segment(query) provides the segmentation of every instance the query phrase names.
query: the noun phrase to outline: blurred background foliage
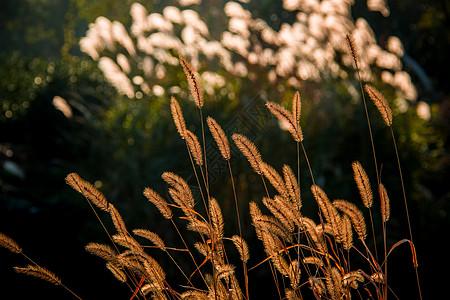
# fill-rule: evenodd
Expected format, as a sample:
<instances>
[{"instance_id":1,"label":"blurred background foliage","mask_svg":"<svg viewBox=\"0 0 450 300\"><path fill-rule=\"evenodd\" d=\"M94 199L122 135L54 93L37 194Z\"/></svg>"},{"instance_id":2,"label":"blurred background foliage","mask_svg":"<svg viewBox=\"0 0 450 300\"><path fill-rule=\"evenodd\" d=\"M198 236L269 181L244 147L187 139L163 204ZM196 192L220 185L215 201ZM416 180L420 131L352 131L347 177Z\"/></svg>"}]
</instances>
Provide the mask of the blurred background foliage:
<instances>
[{"instance_id":1,"label":"blurred background foliage","mask_svg":"<svg viewBox=\"0 0 450 300\"><path fill-rule=\"evenodd\" d=\"M140 2L149 12L164 5L161 1L63 0L7 0L0 3L0 231L12 236L25 248L27 253L58 274L77 292L90 298L108 298L117 299L129 296L129 291L115 281L98 260L84 252L84 244L93 241L107 241L88 206L64 184L64 177L70 172L76 172L102 190L110 201L115 203L131 228L142 227L157 230L161 219L144 199L142 192L148 185L165 195L165 187L159 178L163 171L173 171L189 178L191 169L185 149L172 123L167 94L162 97L148 96L130 99L118 93L106 80L94 61L79 50L78 41L99 15L119 21L128 28L131 23L129 9L132 2ZM448 2L435 0L419 1L409 0L389 3L392 14L387 18L361 8L365 1L357 1L352 11L354 15L364 17L373 28L380 44L384 43L390 34L400 37L408 56L404 62L419 92L418 101L426 101L431 107L431 117L427 121L417 117L416 108L413 104L403 113L395 112L394 127L403 168L423 282L424 295L435 296L428 277L436 272L436 248L428 246L443 237L439 232L450 225L448 216L450 195L448 184L450 165L449 139L450 109L449 65L450 25L450 8ZM302 123L305 136L305 143L316 180L334 198L359 199L352 181L351 161L360 160L375 183L370 144L362 106L349 93L349 84L358 94L356 83L324 79L319 88L306 84L302 93L303 102ZM288 106L294 90L265 90L264 82L256 86L253 80L228 78L227 87L233 94L217 92L214 98L206 103L205 114L214 116L229 134L237 130L250 136L260 148L264 159L279 170L284 162L296 166L296 147L286 132L280 133L277 122L258 106L259 100L278 100ZM378 161L382 166L382 177L389 189L392 207L389 239L393 242L408 236L391 137L374 108L369 104L377 150ZM6 287L6 298L24 299L36 294L58 299L65 298L65 294L43 283L12 274L11 266L21 264L3 252L0 261L0 274L10 276L0 284ZM240 193L245 234L253 242L253 230L246 216L248 201L258 201L263 194L261 185L244 160L236 159L233 163ZM167 71L162 86L167 87L178 85L184 90L179 100L192 130L200 126L198 115L187 94L188 89L182 69L175 68ZM212 161L212 182L216 198L221 199L226 215L233 216L232 196L226 173L222 174L220 161ZM273 27L279 26L282 8L280 1L264 1L250 4L249 9ZM412 291L401 282L414 282L410 258L406 255L394 257L402 269L392 268L392 274L405 276L403 270L408 269L407 279L393 280L393 288L402 299ZM214 9L222 9L223 1L211 1L197 10L211 15L207 21L210 29L214 28ZM304 202L313 201L309 193L310 177L303 158L301 162ZM70 109L69 116L54 101L56 96L62 97ZM315 215L315 207L305 204L305 215ZM237 230L230 216L227 223L229 234ZM419 65L423 74L418 74L408 58ZM167 233L168 242L176 243L176 238ZM387 90L386 99L395 96ZM207 146L213 145L208 137Z\"/></svg>"}]
</instances>

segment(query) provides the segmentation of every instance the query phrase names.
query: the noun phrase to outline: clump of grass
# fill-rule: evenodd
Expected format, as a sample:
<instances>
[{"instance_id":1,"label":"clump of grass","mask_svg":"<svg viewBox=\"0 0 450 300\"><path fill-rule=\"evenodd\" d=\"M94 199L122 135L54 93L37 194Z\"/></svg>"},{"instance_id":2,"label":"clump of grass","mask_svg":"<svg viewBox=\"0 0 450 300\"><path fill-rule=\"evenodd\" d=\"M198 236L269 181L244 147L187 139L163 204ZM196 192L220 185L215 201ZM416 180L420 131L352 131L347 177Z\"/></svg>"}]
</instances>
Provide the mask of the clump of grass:
<instances>
[{"instance_id":1,"label":"clump of grass","mask_svg":"<svg viewBox=\"0 0 450 300\"><path fill-rule=\"evenodd\" d=\"M184 246L179 248L168 246L161 237L154 232L141 228L129 230L120 213L94 186L74 172L66 176L67 183L86 198L110 239L110 244L89 243L85 250L103 259L114 277L129 287L131 299L234 299L251 299L249 277L255 268L269 267L280 299L303 299L303 295L311 293L318 299L349 299L353 297L387 299L389 293L396 294L389 289L387 278L387 260L390 253L398 246L407 242L412 248L414 266L418 269L412 240L401 240L387 251L385 225L390 216L389 201L386 187L381 183L377 173L377 183L384 235L384 257L380 262L376 249L372 251L366 243L368 223L360 206L374 210L372 187L365 170L359 162L355 161L352 166L356 186L361 196L361 203L354 203L343 199L331 200L323 188L316 185L304 145L305 138L300 125L301 99L298 91L293 97L291 111L274 102L265 103L268 109L290 133L297 146L297 168L286 165L279 171L264 160L257 147L249 138L237 133L232 134L232 140L248 161L254 172L260 176L267 195L261 195L261 202L265 209L264 213L256 202L249 202L249 210L253 227L264 248L265 256L253 258L256 263L249 267L251 249L242 235L238 201L231 164L230 142L220 125L211 117L206 118L207 126L222 156L227 162L234 197L239 233L228 236L224 229L225 220L218 199L214 198L209 186L202 109L204 100L198 75L186 58L181 57L180 62L186 74L190 89L200 113L201 132L197 133L201 139L187 127L179 101L172 97L170 105L174 123L186 146L200 193L200 199L196 199L185 178L171 172L163 173L162 178L167 184L170 198L166 199L149 187L144 190L143 194L171 224ZM169 257L186 283L180 287L172 286L168 280L163 266L146 250L161 251ZM81 299L62 284L61 280L50 271L29 260L34 264L23 268L14 268L18 272L34 276L64 287L76 297ZM392 117L387 104L373 86L366 86L366 91L375 102L388 126L392 128ZM302 210L302 198L310 195L316 200L319 219L313 220L314 216L304 216ZM311 175L311 184L299 183L300 144ZM0 245L14 253L25 255L17 243L6 235L0 234ZM109 231L102 221L99 211L107 213L112 221L116 232ZM188 230L198 238L190 244L176 217L181 214L180 218ZM194 271L190 274L180 267L180 257L181 253L183 261L187 259L192 263ZM351 53L357 68L356 50L348 36ZM240 261L230 261L229 251L235 251ZM272 185L276 193L270 194L266 184ZM352 262L363 259L364 267ZM239 282L237 272L242 272L243 282ZM370 223L373 232L373 220L370 212ZM366 114L370 132L370 120ZM243 265L237 268L236 263Z\"/></svg>"}]
</instances>

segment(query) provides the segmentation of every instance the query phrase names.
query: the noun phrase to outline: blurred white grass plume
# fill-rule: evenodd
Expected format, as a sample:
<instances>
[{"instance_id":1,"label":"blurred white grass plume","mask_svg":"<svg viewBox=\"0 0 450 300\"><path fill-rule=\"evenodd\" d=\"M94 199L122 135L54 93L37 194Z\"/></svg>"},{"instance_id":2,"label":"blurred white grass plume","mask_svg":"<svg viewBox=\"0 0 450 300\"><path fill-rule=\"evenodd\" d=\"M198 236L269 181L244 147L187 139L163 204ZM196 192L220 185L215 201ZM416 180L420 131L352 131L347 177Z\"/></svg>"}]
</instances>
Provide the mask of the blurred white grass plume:
<instances>
[{"instance_id":1,"label":"blurred white grass plume","mask_svg":"<svg viewBox=\"0 0 450 300\"><path fill-rule=\"evenodd\" d=\"M103 17L97 18L80 42L81 50L100 62L106 78L122 93L132 98L136 89L148 95L148 88L152 87L153 78L162 79L167 75L167 67L178 64L178 55L186 56L197 70L202 70L201 62L209 65L207 70L212 71L210 61L217 61L217 71L223 70L232 76L248 77L254 81L282 82L295 88L300 88L302 81L306 81L319 83L330 78L341 79L356 78L352 73L353 58L347 52L345 37L347 33L352 35L359 52L365 54L358 56L360 72L363 81L372 82L378 78L394 88L398 97L414 101L417 97L417 92L408 74L403 69L401 58L404 52L402 42L396 37L389 37L385 50L378 44L372 29L365 19L359 18L354 20L351 14L353 0L282 0L284 14L293 14L297 17L291 22L282 21L278 29L273 28L265 21L255 17L238 2L224 0L223 13L223 25L225 30L217 32L216 27L213 36L207 25L208 18L218 19L217 15L200 17L199 13L194 10L201 1L179 0L180 7L166 6L161 13L153 12L149 13L143 5L136 3L131 5L130 14L132 18L132 24L128 31L123 25L116 21L112 22ZM368 0L367 5L369 10L377 11L386 16L389 10L384 0ZM129 79L122 82L128 75L141 76L148 85L136 84ZM214 89L208 89L207 93L212 95ZM129 69L124 57L128 57ZM251 1L238 1L245 4Z\"/></svg>"},{"instance_id":2,"label":"blurred white grass plume","mask_svg":"<svg viewBox=\"0 0 450 300\"><path fill-rule=\"evenodd\" d=\"M67 101L63 98L59 96L55 96L52 101L53 106L58 110L62 112L66 118L71 118L73 115L72 109L71 108Z\"/></svg>"}]
</instances>

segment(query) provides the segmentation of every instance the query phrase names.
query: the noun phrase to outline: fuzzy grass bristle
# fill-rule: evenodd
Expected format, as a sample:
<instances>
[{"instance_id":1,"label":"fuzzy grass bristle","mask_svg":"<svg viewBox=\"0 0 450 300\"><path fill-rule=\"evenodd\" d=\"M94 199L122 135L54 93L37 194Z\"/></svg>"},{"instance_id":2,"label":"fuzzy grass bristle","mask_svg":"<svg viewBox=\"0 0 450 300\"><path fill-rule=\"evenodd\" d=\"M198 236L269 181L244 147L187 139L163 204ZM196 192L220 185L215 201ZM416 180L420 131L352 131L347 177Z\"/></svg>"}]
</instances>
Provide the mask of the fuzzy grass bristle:
<instances>
[{"instance_id":1,"label":"fuzzy grass bristle","mask_svg":"<svg viewBox=\"0 0 450 300\"><path fill-rule=\"evenodd\" d=\"M188 146L188 148L197 165L202 166L203 164L203 155L201 146L197 137L194 133L189 130L184 131L186 132L185 139Z\"/></svg>"},{"instance_id":2,"label":"fuzzy grass bristle","mask_svg":"<svg viewBox=\"0 0 450 300\"><path fill-rule=\"evenodd\" d=\"M240 259L245 263L247 262L250 257L249 250L248 246L245 240L241 237L237 235L235 235L231 237L231 238L240 255Z\"/></svg>"},{"instance_id":3,"label":"fuzzy grass bristle","mask_svg":"<svg viewBox=\"0 0 450 300\"><path fill-rule=\"evenodd\" d=\"M14 253L22 253L22 249L17 242L8 236L2 233L0 233L0 247L1 247L5 248Z\"/></svg>"},{"instance_id":4,"label":"fuzzy grass bristle","mask_svg":"<svg viewBox=\"0 0 450 300\"><path fill-rule=\"evenodd\" d=\"M294 120L297 124L300 122L301 110L301 100L300 93L297 91L296 91L293 98L292 103L292 113Z\"/></svg>"},{"instance_id":5,"label":"fuzzy grass bristle","mask_svg":"<svg viewBox=\"0 0 450 300\"><path fill-rule=\"evenodd\" d=\"M335 200L332 205L350 217L353 227L361 239L365 239L367 235L366 225L363 214L362 213L354 204L345 200Z\"/></svg>"},{"instance_id":6,"label":"fuzzy grass bristle","mask_svg":"<svg viewBox=\"0 0 450 300\"><path fill-rule=\"evenodd\" d=\"M247 159L255 172L258 174L262 174L261 166L262 162L261 156L257 148L249 139L242 135L236 133L232 135L232 138L234 142L238 148L243 154Z\"/></svg>"},{"instance_id":7,"label":"fuzzy grass bristle","mask_svg":"<svg viewBox=\"0 0 450 300\"><path fill-rule=\"evenodd\" d=\"M387 126L391 126L393 121L392 112L386 100L380 91L379 91L373 86L369 84L365 84L364 88L366 92L372 100L375 105L380 113Z\"/></svg>"},{"instance_id":8,"label":"fuzzy grass bristle","mask_svg":"<svg viewBox=\"0 0 450 300\"><path fill-rule=\"evenodd\" d=\"M349 53L351 56L353 60L355 67L355 69L358 69L358 65L357 54L358 56L355 40L353 36L349 34L346 34L346 42L348 47Z\"/></svg>"},{"instance_id":9,"label":"fuzzy grass bristle","mask_svg":"<svg viewBox=\"0 0 450 300\"><path fill-rule=\"evenodd\" d=\"M145 188L143 193L146 198L157 207L160 212L166 219L170 219L172 218L173 214L166 200L161 197L158 193L153 190L149 188Z\"/></svg>"},{"instance_id":10,"label":"fuzzy grass bristle","mask_svg":"<svg viewBox=\"0 0 450 300\"><path fill-rule=\"evenodd\" d=\"M123 234L125 234L124 235L128 233L126 227L125 223L122 217L119 212L114 206L115 205L110 204L109 207L109 212L114 225L118 233Z\"/></svg>"},{"instance_id":11,"label":"fuzzy grass bristle","mask_svg":"<svg viewBox=\"0 0 450 300\"><path fill-rule=\"evenodd\" d=\"M273 115L281 122L285 125L295 141L298 142L303 142L303 134L301 128L298 123L294 119L294 117L291 112L290 112L283 107L276 103L270 101L266 103L266 106ZM301 112L296 108L298 114Z\"/></svg>"},{"instance_id":12,"label":"fuzzy grass bristle","mask_svg":"<svg viewBox=\"0 0 450 300\"><path fill-rule=\"evenodd\" d=\"M356 183L361 196L361 198L366 208L370 208L372 206L373 202L373 195L368 176L361 164L357 161L356 161L352 163L352 167L354 175L354 179Z\"/></svg>"},{"instance_id":13,"label":"fuzzy grass bristle","mask_svg":"<svg viewBox=\"0 0 450 300\"><path fill-rule=\"evenodd\" d=\"M212 117L208 117L207 120L207 124L212 135L219 149L222 156L225 160L229 160L231 158L230 151L229 143L224 131L223 130L217 122Z\"/></svg>"},{"instance_id":14,"label":"fuzzy grass bristle","mask_svg":"<svg viewBox=\"0 0 450 300\"><path fill-rule=\"evenodd\" d=\"M390 203L386 188L385 187L381 182L379 185L379 193L381 208L381 212L382 220L383 222L387 222L389 220L390 216Z\"/></svg>"},{"instance_id":15,"label":"fuzzy grass bristle","mask_svg":"<svg viewBox=\"0 0 450 300\"><path fill-rule=\"evenodd\" d=\"M108 211L109 207L109 203L103 194L99 191L90 183L84 180L76 173L71 173L66 176L66 183L90 200L91 203L95 205L102 210Z\"/></svg>"},{"instance_id":16,"label":"fuzzy grass bristle","mask_svg":"<svg viewBox=\"0 0 450 300\"><path fill-rule=\"evenodd\" d=\"M186 127L185 122L181 108L177 100L173 97L171 97L170 106L171 111L173 120L174 120L175 125L182 139L185 139L186 131Z\"/></svg>"},{"instance_id":17,"label":"fuzzy grass bristle","mask_svg":"<svg viewBox=\"0 0 450 300\"><path fill-rule=\"evenodd\" d=\"M314 184L311 188L314 197L326 221L330 224L333 235L337 241L337 242L341 242L343 238L341 230L341 219L336 209L332 204L325 193L321 188Z\"/></svg>"},{"instance_id":18,"label":"fuzzy grass bristle","mask_svg":"<svg viewBox=\"0 0 450 300\"><path fill-rule=\"evenodd\" d=\"M151 242L158 248L165 251L166 249L164 241L162 240L160 236L155 233L145 229L133 229L133 233L138 236L142 237L150 241Z\"/></svg>"},{"instance_id":19,"label":"fuzzy grass bristle","mask_svg":"<svg viewBox=\"0 0 450 300\"><path fill-rule=\"evenodd\" d=\"M29 265L25 267L14 267L14 270L18 273L20 273L32 276L49 282L55 285L61 285L61 279L55 275L55 274L47 269L44 268L36 265Z\"/></svg>"},{"instance_id":20,"label":"fuzzy grass bristle","mask_svg":"<svg viewBox=\"0 0 450 300\"><path fill-rule=\"evenodd\" d=\"M277 191L279 193L284 196L287 196L288 193L282 177L280 175L273 167L268 164L264 162L260 164L263 175L267 178L272 185Z\"/></svg>"},{"instance_id":21,"label":"fuzzy grass bristle","mask_svg":"<svg viewBox=\"0 0 450 300\"><path fill-rule=\"evenodd\" d=\"M126 274L120 267L115 264L108 262L106 265L107 269L113 274L115 278L124 283L125 283L127 279L127 275Z\"/></svg>"},{"instance_id":22,"label":"fuzzy grass bristle","mask_svg":"<svg viewBox=\"0 0 450 300\"><path fill-rule=\"evenodd\" d=\"M95 243L89 243L89 244L85 246L86 251L90 252L90 253L99 257L107 261L115 261L117 258L117 252L108 245Z\"/></svg>"}]
</instances>

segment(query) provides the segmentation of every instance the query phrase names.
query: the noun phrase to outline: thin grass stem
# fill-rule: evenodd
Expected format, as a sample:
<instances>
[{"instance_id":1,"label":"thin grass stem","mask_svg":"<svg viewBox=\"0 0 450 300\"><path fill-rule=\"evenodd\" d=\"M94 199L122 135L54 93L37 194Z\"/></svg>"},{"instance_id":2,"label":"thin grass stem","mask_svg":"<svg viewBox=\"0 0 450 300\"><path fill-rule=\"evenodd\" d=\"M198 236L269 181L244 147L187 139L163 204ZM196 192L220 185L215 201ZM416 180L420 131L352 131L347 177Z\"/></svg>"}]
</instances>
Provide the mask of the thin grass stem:
<instances>
[{"instance_id":1,"label":"thin grass stem","mask_svg":"<svg viewBox=\"0 0 450 300\"><path fill-rule=\"evenodd\" d=\"M390 129L394 147L395 151L396 157L399 173L400 181L401 181L402 193L404 201L405 209L407 220L409 232L411 243L413 243L414 244L411 226L408 207L403 177L400 160L399 156L395 137L392 126L390 126ZM419 296L420 299L422 300L422 296L420 283L419 276L418 267L416 266L415 265L415 269L417 285Z\"/></svg>"}]
</instances>

